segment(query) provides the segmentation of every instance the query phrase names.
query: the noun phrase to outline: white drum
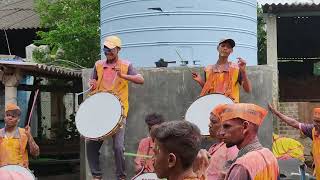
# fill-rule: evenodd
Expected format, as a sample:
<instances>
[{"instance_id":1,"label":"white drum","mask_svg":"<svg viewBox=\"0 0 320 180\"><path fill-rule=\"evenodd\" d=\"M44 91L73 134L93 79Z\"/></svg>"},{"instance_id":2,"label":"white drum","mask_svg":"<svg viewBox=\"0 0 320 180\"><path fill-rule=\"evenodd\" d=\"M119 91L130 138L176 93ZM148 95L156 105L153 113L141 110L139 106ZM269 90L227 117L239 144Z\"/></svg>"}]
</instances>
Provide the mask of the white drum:
<instances>
[{"instance_id":1,"label":"white drum","mask_svg":"<svg viewBox=\"0 0 320 180\"><path fill-rule=\"evenodd\" d=\"M220 104L232 104L234 103L232 99L224 95L220 94L210 94L198 98L196 101L194 101L188 109L185 115L185 120L186 120L195 124L199 127L200 130L202 135L206 136L210 135L208 126L210 121L209 119L210 117L210 113L214 108L215 107Z\"/></svg>"},{"instance_id":2,"label":"white drum","mask_svg":"<svg viewBox=\"0 0 320 180\"><path fill-rule=\"evenodd\" d=\"M7 166L2 166L0 169L0 170L4 170L12 172L14 172L18 173L22 175L24 180L35 180L35 177L32 172L28 169L18 165L5 165ZM20 177L19 175L17 178Z\"/></svg>"},{"instance_id":3,"label":"white drum","mask_svg":"<svg viewBox=\"0 0 320 180\"><path fill-rule=\"evenodd\" d=\"M160 180L155 173L146 173L142 174L135 178L134 180Z\"/></svg>"},{"instance_id":4,"label":"white drum","mask_svg":"<svg viewBox=\"0 0 320 180\"><path fill-rule=\"evenodd\" d=\"M123 117L124 110L119 98L111 93L104 92L102 93L98 93L91 96L84 101L80 106L76 114L75 120L76 126L80 134L89 139L101 139L105 137L111 136L116 133L119 128L123 125Z\"/></svg>"}]
</instances>

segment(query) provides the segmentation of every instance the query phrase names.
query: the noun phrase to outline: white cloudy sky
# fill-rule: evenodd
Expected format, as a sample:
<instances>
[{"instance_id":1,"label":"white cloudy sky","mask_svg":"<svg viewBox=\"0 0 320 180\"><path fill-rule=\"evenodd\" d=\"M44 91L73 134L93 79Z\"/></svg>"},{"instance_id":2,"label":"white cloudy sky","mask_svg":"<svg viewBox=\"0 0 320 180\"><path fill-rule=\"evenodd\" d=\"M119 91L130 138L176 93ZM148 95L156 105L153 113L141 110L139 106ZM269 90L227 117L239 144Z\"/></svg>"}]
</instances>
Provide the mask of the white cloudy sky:
<instances>
[{"instance_id":1,"label":"white cloudy sky","mask_svg":"<svg viewBox=\"0 0 320 180\"><path fill-rule=\"evenodd\" d=\"M276 4L280 3L284 4L287 3L291 4L290 3L315 3L317 4L320 3L320 0L257 0L260 4L264 4L268 3L269 4L276 3Z\"/></svg>"}]
</instances>

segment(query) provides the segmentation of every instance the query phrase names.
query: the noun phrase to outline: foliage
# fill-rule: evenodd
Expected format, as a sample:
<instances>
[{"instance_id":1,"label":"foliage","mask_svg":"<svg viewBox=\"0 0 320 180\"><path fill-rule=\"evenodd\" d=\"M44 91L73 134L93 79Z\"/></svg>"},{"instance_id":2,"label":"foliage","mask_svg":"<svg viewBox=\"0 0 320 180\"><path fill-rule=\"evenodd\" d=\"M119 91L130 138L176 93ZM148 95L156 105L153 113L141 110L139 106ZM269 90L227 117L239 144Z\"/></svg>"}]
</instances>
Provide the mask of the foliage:
<instances>
[{"instance_id":1,"label":"foliage","mask_svg":"<svg viewBox=\"0 0 320 180\"><path fill-rule=\"evenodd\" d=\"M35 0L35 8L40 16L42 31L37 32L41 39L36 41L37 44L45 44L49 45L51 50L50 54L54 56L59 49L63 49L63 54L60 58L64 60L71 61L85 67L92 67L95 61L99 59L100 47L100 36L99 25L100 13L99 9L100 1L96 0ZM43 57L42 61L50 61L50 58ZM41 59L41 53L38 53L36 58Z\"/></svg>"},{"instance_id":2,"label":"foliage","mask_svg":"<svg viewBox=\"0 0 320 180\"><path fill-rule=\"evenodd\" d=\"M258 20L257 27L257 31L258 49L258 64L267 64L267 60L266 43L266 35L265 24L266 24L263 18L263 12L261 6L258 5L257 8L257 16Z\"/></svg>"}]
</instances>

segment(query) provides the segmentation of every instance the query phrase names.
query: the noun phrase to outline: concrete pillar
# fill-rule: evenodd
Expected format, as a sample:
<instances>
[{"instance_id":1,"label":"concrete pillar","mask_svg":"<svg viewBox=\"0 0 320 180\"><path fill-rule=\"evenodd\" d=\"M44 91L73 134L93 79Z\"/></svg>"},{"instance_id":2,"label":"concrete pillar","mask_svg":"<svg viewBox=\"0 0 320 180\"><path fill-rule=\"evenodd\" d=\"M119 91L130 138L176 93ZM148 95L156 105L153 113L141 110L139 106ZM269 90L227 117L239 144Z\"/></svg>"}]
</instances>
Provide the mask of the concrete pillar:
<instances>
[{"instance_id":1,"label":"concrete pillar","mask_svg":"<svg viewBox=\"0 0 320 180\"><path fill-rule=\"evenodd\" d=\"M20 81L22 78L22 74L20 70L16 69L5 69L1 79L5 87L5 104L10 103L8 102L17 103L17 86L18 86Z\"/></svg>"},{"instance_id":2,"label":"concrete pillar","mask_svg":"<svg viewBox=\"0 0 320 180\"><path fill-rule=\"evenodd\" d=\"M87 159L86 146L85 141L82 137L80 140L80 180L88 180L92 179L92 177L89 169L89 165ZM87 90L89 88L88 85L88 76L89 78L92 71L92 69L85 69L83 70L82 71L82 77L83 90ZM84 98L85 100L87 94L83 94L85 95Z\"/></svg>"},{"instance_id":3,"label":"concrete pillar","mask_svg":"<svg viewBox=\"0 0 320 180\"><path fill-rule=\"evenodd\" d=\"M277 103L279 98L278 75L278 58L277 49L278 51L277 44L277 16L272 14L267 14L265 17L267 28L267 64L273 67L274 72L273 81L273 88L272 86L273 92L273 102L276 103Z\"/></svg>"},{"instance_id":4,"label":"concrete pillar","mask_svg":"<svg viewBox=\"0 0 320 180\"><path fill-rule=\"evenodd\" d=\"M10 102L17 104L17 87L7 86L5 86L5 104L6 104Z\"/></svg>"},{"instance_id":5,"label":"concrete pillar","mask_svg":"<svg viewBox=\"0 0 320 180\"><path fill-rule=\"evenodd\" d=\"M273 14L265 14L264 18L265 18L267 30L267 64L273 67L272 69L273 71L272 88L272 103L277 107L278 107L279 99L279 80L278 65L278 61L277 34L277 16ZM277 132L278 126L278 121L273 118L273 123L275 131L276 132Z\"/></svg>"}]
</instances>

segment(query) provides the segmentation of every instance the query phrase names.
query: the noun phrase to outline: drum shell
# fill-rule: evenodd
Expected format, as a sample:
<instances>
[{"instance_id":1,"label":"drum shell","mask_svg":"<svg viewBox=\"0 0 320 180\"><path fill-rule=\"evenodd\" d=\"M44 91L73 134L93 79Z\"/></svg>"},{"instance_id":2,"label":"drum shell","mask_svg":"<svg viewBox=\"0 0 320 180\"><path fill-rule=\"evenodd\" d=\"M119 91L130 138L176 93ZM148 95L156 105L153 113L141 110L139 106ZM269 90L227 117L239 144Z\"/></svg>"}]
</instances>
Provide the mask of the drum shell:
<instances>
[{"instance_id":1,"label":"drum shell","mask_svg":"<svg viewBox=\"0 0 320 180\"><path fill-rule=\"evenodd\" d=\"M6 171L18 173L22 175L23 176L23 180L34 180L36 179L33 173L28 169L19 165L7 165L0 167L0 170L4 170ZM14 179L16 179L15 177Z\"/></svg>"},{"instance_id":2,"label":"drum shell","mask_svg":"<svg viewBox=\"0 0 320 180\"><path fill-rule=\"evenodd\" d=\"M147 180L145 179L152 180L160 180L155 173L145 173L140 175L137 177L133 179L135 180Z\"/></svg>"}]
</instances>

